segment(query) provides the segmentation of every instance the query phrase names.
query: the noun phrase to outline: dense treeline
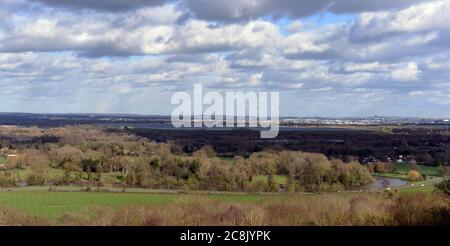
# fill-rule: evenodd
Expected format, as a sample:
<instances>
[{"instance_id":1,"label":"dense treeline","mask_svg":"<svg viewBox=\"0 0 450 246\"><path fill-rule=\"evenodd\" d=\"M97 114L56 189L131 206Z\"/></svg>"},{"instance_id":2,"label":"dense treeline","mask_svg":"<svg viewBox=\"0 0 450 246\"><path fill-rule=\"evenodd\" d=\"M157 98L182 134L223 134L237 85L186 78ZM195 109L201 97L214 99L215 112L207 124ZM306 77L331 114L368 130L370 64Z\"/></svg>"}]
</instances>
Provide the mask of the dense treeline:
<instances>
[{"instance_id":1,"label":"dense treeline","mask_svg":"<svg viewBox=\"0 0 450 246\"><path fill-rule=\"evenodd\" d=\"M54 185L73 184L106 185L159 188L232 191L267 191L274 192L283 190L294 191L334 191L369 183L373 180L368 168L355 161L347 163L337 159L328 159L325 155L295 151L282 151L268 150L254 153L245 158L240 156L229 158L218 157L213 148L206 145L188 154L178 144L153 142L145 138L122 132L109 132L93 127L70 127L45 129L29 128L1 127L0 133L1 154L7 158L6 163L1 166L0 179L0 186L35 185ZM275 178L281 175L287 178L286 184L275 183ZM20 170L27 170L25 175L20 176Z\"/></svg>"},{"instance_id":2,"label":"dense treeline","mask_svg":"<svg viewBox=\"0 0 450 246\"><path fill-rule=\"evenodd\" d=\"M411 161L431 166L448 165L450 158L450 134L447 130L428 128L404 128L394 129L390 132L355 130L318 130L313 128L309 130L299 131L294 130L288 131L281 131L276 139L259 139L259 132L241 129L231 130L185 130L181 131L150 129L126 129L126 131L163 142L172 141L180 145L184 152L189 153L195 151L206 144L211 145L220 156L229 156L238 155L245 156L269 148L280 150L288 150L321 153L330 158L341 159L345 161L356 160L363 162L367 160L376 159L380 161L396 160L401 156L407 161Z\"/></svg>"}]
</instances>

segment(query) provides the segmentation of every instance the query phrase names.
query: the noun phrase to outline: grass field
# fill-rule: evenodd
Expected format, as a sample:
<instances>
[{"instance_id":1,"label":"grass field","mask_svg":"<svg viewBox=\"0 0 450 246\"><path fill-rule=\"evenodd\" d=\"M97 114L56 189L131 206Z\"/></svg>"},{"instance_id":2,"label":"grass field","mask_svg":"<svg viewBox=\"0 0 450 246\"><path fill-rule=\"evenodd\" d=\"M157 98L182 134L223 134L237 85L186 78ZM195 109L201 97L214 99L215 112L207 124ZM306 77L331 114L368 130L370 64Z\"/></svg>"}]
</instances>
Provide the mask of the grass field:
<instances>
[{"instance_id":1,"label":"grass field","mask_svg":"<svg viewBox=\"0 0 450 246\"><path fill-rule=\"evenodd\" d=\"M168 203L173 201L173 198L169 195L156 195L148 196L137 194L125 194L103 193L75 192L26 192L18 191L16 192L4 192L0 193L0 203L17 208L29 214L44 217L53 218L61 215L65 212L72 212L77 211L86 206L121 206L137 204L155 204Z\"/></svg>"},{"instance_id":2,"label":"grass field","mask_svg":"<svg viewBox=\"0 0 450 246\"><path fill-rule=\"evenodd\" d=\"M407 194L417 192L424 192L428 193L434 191L435 189L434 185L439 182L442 181L442 177L429 177L427 180L411 183L407 186L403 187L400 187L399 190L400 194Z\"/></svg>"},{"instance_id":3,"label":"grass field","mask_svg":"<svg viewBox=\"0 0 450 246\"><path fill-rule=\"evenodd\" d=\"M274 178L275 183L278 184L283 185L287 184L287 177L285 176L279 175L275 175ZM267 181L268 176L266 175L261 175L254 177L253 182L260 181L266 183Z\"/></svg>"},{"instance_id":4,"label":"grass field","mask_svg":"<svg viewBox=\"0 0 450 246\"><path fill-rule=\"evenodd\" d=\"M121 207L129 205L155 205L172 203L179 199L188 196L206 196L204 195L163 194L116 193L100 192L60 192L16 190L12 191L4 191L0 192L0 205L6 205L14 207L27 213L27 214L49 218L55 218L67 212L73 212L78 211L85 207L92 206L105 206L113 208L117 207ZM211 198L219 201L230 202L258 202L263 200L264 196L251 194L241 195L224 194L222 195L207 195Z\"/></svg>"},{"instance_id":5,"label":"grass field","mask_svg":"<svg viewBox=\"0 0 450 246\"><path fill-rule=\"evenodd\" d=\"M417 165L418 171L422 174L424 174L428 176L439 176L439 168L437 167L427 166L421 165ZM410 166L406 163L395 163L394 166L395 166L395 170L394 173L405 175L407 175L410 170L409 167Z\"/></svg>"},{"instance_id":6,"label":"grass field","mask_svg":"<svg viewBox=\"0 0 450 246\"><path fill-rule=\"evenodd\" d=\"M2 156L0 156L0 164L2 164L6 163L6 158Z\"/></svg>"},{"instance_id":7,"label":"grass field","mask_svg":"<svg viewBox=\"0 0 450 246\"><path fill-rule=\"evenodd\" d=\"M383 177L388 177L402 179L408 180L408 173L410 170L409 165L406 163L396 163L394 164L395 170L391 173L377 173L373 175ZM440 176L440 172L439 167L426 166L422 165L417 165L417 168L420 174L424 174L429 177L436 177Z\"/></svg>"},{"instance_id":8,"label":"grass field","mask_svg":"<svg viewBox=\"0 0 450 246\"><path fill-rule=\"evenodd\" d=\"M144 189L130 189L126 192L95 192L97 191L84 192L80 191L80 187L58 187L58 191L48 191L48 187L25 187L27 188L3 189L0 193L0 205L4 205L16 208L30 215L47 218L57 218L67 212L76 212L88 207L94 207L99 206L103 207L116 208L132 205L153 205L170 204L184 198L195 198L207 197L211 199L224 202L245 203L258 203L270 200L283 199L294 197L301 197L304 199L323 196L332 195L327 193L268 193L260 194L238 193L202 193L200 192L187 194L179 193L157 193L165 191ZM438 180L428 180L417 183L414 187L410 186L404 187L398 189L400 195L418 192L430 192L434 189L433 184ZM338 196L353 196L351 195L359 192L341 192ZM425 185L423 188L421 184Z\"/></svg>"}]
</instances>

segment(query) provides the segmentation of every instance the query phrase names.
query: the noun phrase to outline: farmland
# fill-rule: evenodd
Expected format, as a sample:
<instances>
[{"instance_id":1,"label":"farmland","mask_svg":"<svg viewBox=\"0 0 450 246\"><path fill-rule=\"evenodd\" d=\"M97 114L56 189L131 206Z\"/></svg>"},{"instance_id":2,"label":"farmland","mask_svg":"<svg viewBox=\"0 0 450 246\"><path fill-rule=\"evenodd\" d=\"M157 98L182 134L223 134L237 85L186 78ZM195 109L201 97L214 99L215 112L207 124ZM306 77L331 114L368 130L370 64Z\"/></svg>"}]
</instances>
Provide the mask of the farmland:
<instances>
[{"instance_id":1,"label":"farmland","mask_svg":"<svg viewBox=\"0 0 450 246\"><path fill-rule=\"evenodd\" d=\"M196 199L207 198L219 202L245 204L246 203L259 203L290 198L308 199L311 197L321 197L325 198L332 194L324 193L261 193L257 194L230 192L194 192L186 193L183 191L175 191L148 189L131 189L123 190L110 188L109 190L93 188L91 191L83 191L83 188L77 187L29 187L25 188L5 189L0 190L0 205L13 207L29 215L53 219L60 217L66 213L71 212L77 212L86 208L99 207L114 209L130 206L141 205L151 206L156 205L172 204L184 199ZM410 186L398 188L398 195L410 194L420 192L431 193L434 189L432 181L423 181L412 187ZM348 191L334 194L340 197L347 197L359 194L359 192ZM363 194L380 194L384 193L383 191L371 192L368 191ZM427 185L424 187L419 186L422 183Z\"/></svg>"},{"instance_id":2,"label":"farmland","mask_svg":"<svg viewBox=\"0 0 450 246\"><path fill-rule=\"evenodd\" d=\"M162 192L157 190L137 190L129 192L112 192L80 191L79 188L71 187L61 187L57 189L60 191L47 191L45 187L37 188L33 188L19 189L12 189L0 191L0 205L5 205L14 207L30 215L51 218L55 218L60 216L67 212L75 212L87 207L102 207L115 208L134 205L155 205L168 204L187 197L195 198L208 197L218 201L242 203L251 202L259 202L265 199L282 196L276 195L238 194L226 193L214 195L198 194L181 194L159 193L146 193L149 192Z\"/></svg>"}]
</instances>

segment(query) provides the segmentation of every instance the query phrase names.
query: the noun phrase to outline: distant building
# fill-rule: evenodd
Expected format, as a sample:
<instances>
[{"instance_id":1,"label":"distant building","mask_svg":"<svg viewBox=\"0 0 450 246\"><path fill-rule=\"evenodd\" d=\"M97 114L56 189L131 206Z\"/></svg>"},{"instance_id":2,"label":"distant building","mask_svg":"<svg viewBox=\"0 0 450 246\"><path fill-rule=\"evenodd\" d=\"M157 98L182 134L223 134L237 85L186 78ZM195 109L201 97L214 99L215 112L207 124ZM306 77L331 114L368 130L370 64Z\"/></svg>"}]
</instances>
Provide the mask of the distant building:
<instances>
[{"instance_id":1,"label":"distant building","mask_svg":"<svg viewBox=\"0 0 450 246\"><path fill-rule=\"evenodd\" d=\"M372 156L368 156L370 157L366 157L361 160L363 164L373 164L379 161L379 160Z\"/></svg>"}]
</instances>

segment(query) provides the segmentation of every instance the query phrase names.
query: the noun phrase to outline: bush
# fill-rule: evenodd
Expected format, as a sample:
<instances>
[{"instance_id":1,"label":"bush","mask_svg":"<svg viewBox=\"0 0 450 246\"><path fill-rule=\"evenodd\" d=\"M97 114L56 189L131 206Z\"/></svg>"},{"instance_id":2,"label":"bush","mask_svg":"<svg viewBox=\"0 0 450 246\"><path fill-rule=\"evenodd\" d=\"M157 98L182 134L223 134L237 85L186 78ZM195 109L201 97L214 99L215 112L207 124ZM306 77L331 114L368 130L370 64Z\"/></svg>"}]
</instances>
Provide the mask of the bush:
<instances>
[{"instance_id":1,"label":"bush","mask_svg":"<svg viewBox=\"0 0 450 246\"><path fill-rule=\"evenodd\" d=\"M31 166L31 170L29 175L26 180L28 185L36 185L40 186L44 185L48 178L48 169L49 167L47 163L43 162L42 163L38 162L37 163Z\"/></svg>"},{"instance_id":2,"label":"bush","mask_svg":"<svg viewBox=\"0 0 450 246\"><path fill-rule=\"evenodd\" d=\"M439 169L439 175L443 176L444 178L445 176L450 174L450 167L448 166L441 166L443 165L439 166L438 171Z\"/></svg>"},{"instance_id":3,"label":"bush","mask_svg":"<svg viewBox=\"0 0 450 246\"><path fill-rule=\"evenodd\" d=\"M442 225L449 224L450 220L448 214L450 214L450 208L447 202L438 199L429 194L421 193L417 193L419 194L410 195L398 198L398 199L391 209L395 225L405 226L432 225Z\"/></svg>"},{"instance_id":4,"label":"bush","mask_svg":"<svg viewBox=\"0 0 450 246\"><path fill-rule=\"evenodd\" d=\"M390 173L394 171L394 165L391 163L382 162L378 162L374 164L374 172L381 173Z\"/></svg>"},{"instance_id":5,"label":"bush","mask_svg":"<svg viewBox=\"0 0 450 246\"><path fill-rule=\"evenodd\" d=\"M18 186L19 180L19 178L15 175L10 172L0 172L0 187L14 187Z\"/></svg>"},{"instance_id":6,"label":"bush","mask_svg":"<svg viewBox=\"0 0 450 246\"><path fill-rule=\"evenodd\" d=\"M44 219L33 216L29 216L14 208L7 206L0 205L0 225L19 226L27 226L48 225L49 223L50 222Z\"/></svg>"},{"instance_id":7,"label":"bush","mask_svg":"<svg viewBox=\"0 0 450 246\"><path fill-rule=\"evenodd\" d=\"M34 186L41 186L45 184L46 180L46 178L42 176L37 176L32 174L28 176L26 180L27 184L27 185Z\"/></svg>"},{"instance_id":8,"label":"bush","mask_svg":"<svg viewBox=\"0 0 450 246\"><path fill-rule=\"evenodd\" d=\"M248 191L255 192L264 192L267 187L267 183L265 181L261 180L254 180L253 182L248 185Z\"/></svg>"},{"instance_id":9,"label":"bush","mask_svg":"<svg viewBox=\"0 0 450 246\"><path fill-rule=\"evenodd\" d=\"M440 194L449 199L450 199L450 179L447 177L445 177L444 180L437 184L435 186Z\"/></svg>"},{"instance_id":10,"label":"bush","mask_svg":"<svg viewBox=\"0 0 450 246\"><path fill-rule=\"evenodd\" d=\"M414 170L410 170L408 173L408 180L412 182L422 181L423 179L423 177L418 171Z\"/></svg>"}]
</instances>

